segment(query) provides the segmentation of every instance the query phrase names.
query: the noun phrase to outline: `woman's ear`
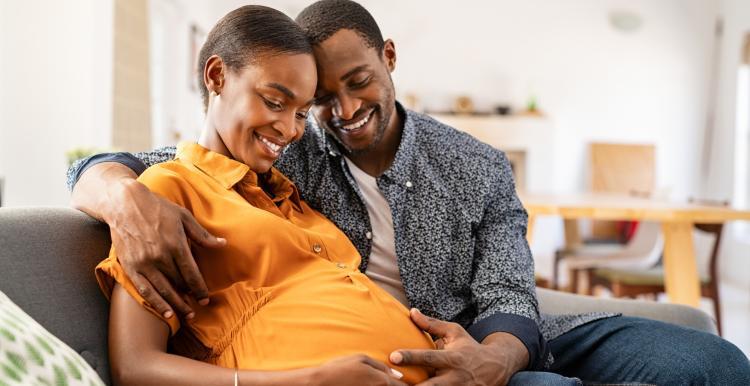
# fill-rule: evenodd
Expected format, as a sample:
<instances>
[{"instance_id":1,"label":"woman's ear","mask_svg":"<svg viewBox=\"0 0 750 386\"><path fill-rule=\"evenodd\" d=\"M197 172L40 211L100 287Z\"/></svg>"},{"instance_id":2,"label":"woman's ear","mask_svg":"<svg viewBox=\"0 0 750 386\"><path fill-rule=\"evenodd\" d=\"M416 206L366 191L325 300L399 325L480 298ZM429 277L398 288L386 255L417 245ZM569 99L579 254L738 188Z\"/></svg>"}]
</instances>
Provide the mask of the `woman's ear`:
<instances>
[{"instance_id":1,"label":"woman's ear","mask_svg":"<svg viewBox=\"0 0 750 386\"><path fill-rule=\"evenodd\" d=\"M392 39L388 39L384 42L383 55L383 60L387 67L390 73L395 70L396 60L396 53L395 44Z\"/></svg>"},{"instance_id":2,"label":"woman's ear","mask_svg":"<svg viewBox=\"0 0 750 386\"><path fill-rule=\"evenodd\" d=\"M206 62L203 71L204 83L209 93L213 93L220 94L224 83L225 75L225 65L220 57L216 55L212 55Z\"/></svg>"}]
</instances>

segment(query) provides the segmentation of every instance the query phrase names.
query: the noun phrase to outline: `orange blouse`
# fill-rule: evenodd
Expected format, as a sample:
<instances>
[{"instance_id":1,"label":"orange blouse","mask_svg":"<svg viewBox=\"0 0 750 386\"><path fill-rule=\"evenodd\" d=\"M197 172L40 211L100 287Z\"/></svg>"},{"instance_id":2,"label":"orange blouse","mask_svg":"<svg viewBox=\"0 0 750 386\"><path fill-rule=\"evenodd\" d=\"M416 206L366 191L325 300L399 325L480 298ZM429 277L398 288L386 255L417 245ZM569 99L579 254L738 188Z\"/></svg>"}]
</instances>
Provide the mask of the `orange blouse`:
<instances>
[{"instance_id":1,"label":"orange blouse","mask_svg":"<svg viewBox=\"0 0 750 386\"><path fill-rule=\"evenodd\" d=\"M210 305L203 307L190 300L196 315L192 320L165 319L144 300L124 273L113 247L108 258L96 267L96 276L106 296L110 297L115 280L144 307L168 324L171 332L170 347L174 353L224 367L263 370L281 370L315 366L338 357L361 353L388 364L388 355L395 349L434 349L432 339L412 323L406 308L357 269L361 258L352 243L332 222L300 200L296 187L276 169L272 169L265 183L272 197L259 186L259 176L242 163L194 144L180 144L175 160L150 167L137 179L154 192L188 209L208 232L228 240L224 248L212 249L193 246L193 253L210 292ZM415 383L428 377L425 368L391 366L404 373L405 382Z\"/></svg>"}]
</instances>

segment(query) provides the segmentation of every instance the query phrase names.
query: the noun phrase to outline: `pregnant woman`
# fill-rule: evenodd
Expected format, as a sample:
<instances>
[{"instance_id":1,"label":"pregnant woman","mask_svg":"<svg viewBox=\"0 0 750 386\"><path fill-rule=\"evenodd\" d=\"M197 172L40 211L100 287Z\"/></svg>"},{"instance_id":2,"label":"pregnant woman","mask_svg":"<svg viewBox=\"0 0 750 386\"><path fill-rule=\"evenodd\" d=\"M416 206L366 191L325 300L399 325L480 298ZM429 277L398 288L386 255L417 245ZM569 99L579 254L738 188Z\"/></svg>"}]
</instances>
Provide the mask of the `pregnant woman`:
<instances>
[{"instance_id":1,"label":"pregnant woman","mask_svg":"<svg viewBox=\"0 0 750 386\"><path fill-rule=\"evenodd\" d=\"M158 313L143 299L118 262L116 249L96 269L97 280L111 301L109 346L113 377L118 385L190 385L391 384L416 383L428 377L425 368L386 365L389 353L401 348L434 349L433 340L412 323L407 308L357 270L361 259L355 247L336 226L301 200L293 183L271 166L287 145L301 138L316 86L316 67L311 48L302 30L285 15L268 7L246 6L229 13L214 26L200 52L201 83L206 114L205 125L198 143L180 143L175 160L150 167L137 179L154 192L188 209L210 233L224 237L227 245L216 250L194 246L194 255L210 291L210 304L183 319Z\"/></svg>"}]
</instances>

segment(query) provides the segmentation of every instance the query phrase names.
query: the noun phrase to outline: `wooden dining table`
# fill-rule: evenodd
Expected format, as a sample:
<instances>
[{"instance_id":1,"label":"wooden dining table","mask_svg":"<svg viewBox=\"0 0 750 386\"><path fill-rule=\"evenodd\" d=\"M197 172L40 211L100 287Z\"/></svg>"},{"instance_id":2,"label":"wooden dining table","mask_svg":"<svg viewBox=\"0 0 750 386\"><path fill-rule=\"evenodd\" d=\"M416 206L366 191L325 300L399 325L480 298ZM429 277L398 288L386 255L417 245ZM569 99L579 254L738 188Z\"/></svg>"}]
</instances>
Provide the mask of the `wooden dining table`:
<instances>
[{"instance_id":1,"label":"wooden dining table","mask_svg":"<svg viewBox=\"0 0 750 386\"><path fill-rule=\"evenodd\" d=\"M671 302L698 307L701 295L699 276L693 243L693 227L695 223L724 223L729 221L742 220L750 221L750 211L718 206L710 206L691 203L615 194L593 193L575 194L519 194L520 198L529 215L527 238L531 244L533 236L535 220L540 216L558 216L566 221L566 244L574 241L578 219L652 221L661 223L664 239L663 259L666 294Z\"/></svg>"}]
</instances>

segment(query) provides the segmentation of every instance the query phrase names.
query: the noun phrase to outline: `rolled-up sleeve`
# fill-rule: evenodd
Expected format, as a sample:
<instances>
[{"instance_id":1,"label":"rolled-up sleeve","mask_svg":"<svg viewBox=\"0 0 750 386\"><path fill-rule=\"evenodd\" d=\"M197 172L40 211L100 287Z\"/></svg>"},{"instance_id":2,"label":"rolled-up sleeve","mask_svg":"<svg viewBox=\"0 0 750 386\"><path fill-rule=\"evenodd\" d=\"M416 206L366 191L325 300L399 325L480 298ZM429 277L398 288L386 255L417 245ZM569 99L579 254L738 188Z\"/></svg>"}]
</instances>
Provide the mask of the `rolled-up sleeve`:
<instances>
[{"instance_id":1,"label":"rolled-up sleeve","mask_svg":"<svg viewBox=\"0 0 750 386\"><path fill-rule=\"evenodd\" d=\"M115 162L126 166L132 170L138 175L142 174L146 169L152 165L168 161L174 158L176 149L172 146L158 148L147 152L130 153L124 152L98 154L75 161L67 170L66 183L69 190L71 191L84 172L95 165L105 162Z\"/></svg>"},{"instance_id":2,"label":"rolled-up sleeve","mask_svg":"<svg viewBox=\"0 0 750 386\"><path fill-rule=\"evenodd\" d=\"M496 166L499 173L495 176L485 207L483 217L476 231L475 268L471 291L478 308L477 316L467 330L477 341L481 341L490 334L497 332L505 332L513 335L523 342L529 353L529 369L543 369L550 351L538 327L539 315L534 282L534 264L526 238L527 214L516 194L509 162L502 154Z\"/></svg>"}]
</instances>

